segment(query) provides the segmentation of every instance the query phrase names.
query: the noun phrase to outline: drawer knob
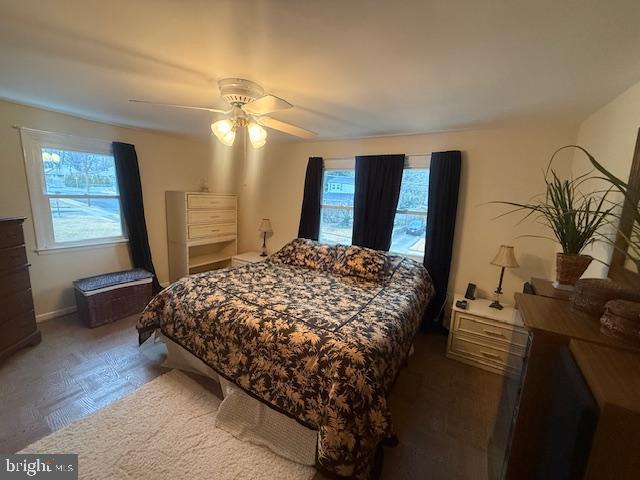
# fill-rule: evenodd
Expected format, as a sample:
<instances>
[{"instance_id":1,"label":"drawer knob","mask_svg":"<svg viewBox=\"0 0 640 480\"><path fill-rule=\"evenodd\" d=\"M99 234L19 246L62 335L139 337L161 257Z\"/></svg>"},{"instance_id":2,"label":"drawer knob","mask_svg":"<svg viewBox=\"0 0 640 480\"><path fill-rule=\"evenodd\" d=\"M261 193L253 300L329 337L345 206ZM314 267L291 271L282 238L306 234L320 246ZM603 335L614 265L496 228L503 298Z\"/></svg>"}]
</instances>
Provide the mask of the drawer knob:
<instances>
[{"instance_id":1,"label":"drawer knob","mask_svg":"<svg viewBox=\"0 0 640 480\"><path fill-rule=\"evenodd\" d=\"M501 338L505 338L505 335L500 332L493 331L491 330L483 329L484 333L490 336L495 337Z\"/></svg>"},{"instance_id":2,"label":"drawer knob","mask_svg":"<svg viewBox=\"0 0 640 480\"><path fill-rule=\"evenodd\" d=\"M487 352L481 351L481 354L486 357L492 359L497 360L501 360L501 358L499 355Z\"/></svg>"}]
</instances>

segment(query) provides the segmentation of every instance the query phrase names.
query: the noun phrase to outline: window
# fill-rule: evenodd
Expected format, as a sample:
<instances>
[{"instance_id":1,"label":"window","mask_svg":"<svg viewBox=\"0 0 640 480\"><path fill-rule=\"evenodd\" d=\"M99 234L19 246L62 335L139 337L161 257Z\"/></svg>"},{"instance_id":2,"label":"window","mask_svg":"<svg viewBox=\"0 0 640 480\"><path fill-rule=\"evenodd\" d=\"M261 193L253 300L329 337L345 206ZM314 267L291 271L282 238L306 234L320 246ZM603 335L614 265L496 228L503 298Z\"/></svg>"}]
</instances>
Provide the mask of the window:
<instances>
[{"instance_id":1,"label":"window","mask_svg":"<svg viewBox=\"0 0 640 480\"><path fill-rule=\"evenodd\" d=\"M426 155L408 155L404 169L398 206L395 217L390 252L419 258L423 258L425 245L430 156ZM352 239L355 183L355 158L325 160L321 207L320 242L333 244L337 243L350 244Z\"/></svg>"},{"instance_id":2,"label":"window","mask_svg":"<svg viewBox=\"0 0 640 480\"><path fill-rule=\"evenodd\" d=\"M126 241L120 204L114 160L109 142L100 141L53 133L21 129L38 251Z\"/></svg>"},{"instance_id":3,"label":"window","mask_svg":"<svg viewBox=\"0 0 640 480\"><path fill-rule=\"evenodd\" d=\"M355 159L326 160L323 176L323 184L321 206L320 235L319 241L323 243L335 244L337 243L351 245L353 222L353 218L355 183Z\"/></svg>"},{"instance_id":4,"label":"window","mask_svg":"<svg viewBox=\"0 0 640 480\"><path fill-rule=\"evenodd\" d=\"M390 252L421 258L424 256L426 233L426 225L428 206L429 162L430 158L426 156L409 156L403 174L399 202L395 215Z\"/></svg>"}]
</instances>

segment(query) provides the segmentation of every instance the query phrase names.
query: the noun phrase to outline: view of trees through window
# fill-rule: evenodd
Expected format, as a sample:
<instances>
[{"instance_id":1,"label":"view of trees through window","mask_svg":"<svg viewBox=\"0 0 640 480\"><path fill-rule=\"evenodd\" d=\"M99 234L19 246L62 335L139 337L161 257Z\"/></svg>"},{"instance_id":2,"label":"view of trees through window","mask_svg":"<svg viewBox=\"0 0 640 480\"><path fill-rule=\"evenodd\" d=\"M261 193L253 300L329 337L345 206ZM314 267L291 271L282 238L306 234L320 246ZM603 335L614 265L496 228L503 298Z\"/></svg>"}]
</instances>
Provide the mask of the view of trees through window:
<instances>
[{"instance_id":1,"label":"view of trees through window","mask_svg":"<svg viewBox=\"0 0 640 480\"><path fill-rule=\"evenodd\" d=\"M391 252L422 257L424 253L427 215L429 168L406 168L403 173L400 197L393 228ZM324 171L323 181L320 234L320 241L326 243L333 243L350 244L352 237L354 196L355 190L355 170L334 170L328 169Z\"/></svg>"},{"instance_id":2,"label":"view of trees through window","mask_svg":"<svg viewBox=\"0 0 640 480\"><path fill-rule=\"evenodd\" d=\"M113 156L105 154L46 148L41 148L44 183L44 196L48 197L55 241L62 243L113 237L121 237L123 233L115 167Z\"/></svg>"}]
</instances>

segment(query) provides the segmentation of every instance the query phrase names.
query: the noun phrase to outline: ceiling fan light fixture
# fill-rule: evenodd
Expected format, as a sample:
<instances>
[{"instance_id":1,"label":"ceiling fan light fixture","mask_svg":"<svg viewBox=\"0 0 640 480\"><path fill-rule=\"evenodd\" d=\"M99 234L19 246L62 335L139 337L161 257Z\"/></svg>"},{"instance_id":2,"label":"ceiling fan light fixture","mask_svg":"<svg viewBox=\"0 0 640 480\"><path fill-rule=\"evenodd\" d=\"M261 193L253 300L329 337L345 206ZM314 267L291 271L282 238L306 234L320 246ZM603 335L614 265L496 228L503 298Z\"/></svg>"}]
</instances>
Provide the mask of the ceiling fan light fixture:
<instances>
[{"instance_id":1,"label":"ceiling fan light fixture","mask_svg":"<svg viewBox=\"0 0 640 480\"><path fill-rule=\"evenodd\" d=\"M211 128L212 132L224 145L231 146L233 145L235 138L235 127L233 122L229 119L223 119L211 124Z\"/></svg>"},{"instance_id":2,"label":"ceiling fan light fixture","mask_svg":"<svg viewBox=\"0 0 640 480\"><path fill-rule=\"evenodd\" d=\"M236 133L234 129L221 137L218 137L219 139L224 145L229 146L233 146L235 138Z\"/></svg>"},{"instance_id":3,"label":"ceiling fan light fixture","mask_svg":"<svg viewBox=\"0 0 640 480\"><path fill-rule=\"evenodd\" d=\"M267 132L264 128L255 122L251 122L247 127L249 135L250 142L255 149L260 148L265 145L266 142Z\"/></svg>"}]
</instances>

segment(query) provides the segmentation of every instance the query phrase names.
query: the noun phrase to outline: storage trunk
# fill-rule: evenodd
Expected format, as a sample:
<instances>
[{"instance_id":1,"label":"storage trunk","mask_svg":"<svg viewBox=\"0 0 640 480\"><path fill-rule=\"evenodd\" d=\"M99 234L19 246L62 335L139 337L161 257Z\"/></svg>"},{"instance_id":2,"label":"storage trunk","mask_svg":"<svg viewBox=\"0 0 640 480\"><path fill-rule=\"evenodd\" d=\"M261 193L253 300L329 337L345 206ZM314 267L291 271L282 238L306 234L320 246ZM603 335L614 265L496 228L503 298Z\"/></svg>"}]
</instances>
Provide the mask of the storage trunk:
<instances>
[{"instance_id":1,"label":"storage trunk","mask_svg":"<svg viewBox=\"0 0 640 480\"><path fill-rule=\"evenodd\" d=\"M117 272L79 280L74 283L78 314L81 319L88 327L92 328L118 320L134 314L142 312L152 297L152 281L153 275L143 270L137 269L123 272Z\"/></svg>"}]
</instances>

